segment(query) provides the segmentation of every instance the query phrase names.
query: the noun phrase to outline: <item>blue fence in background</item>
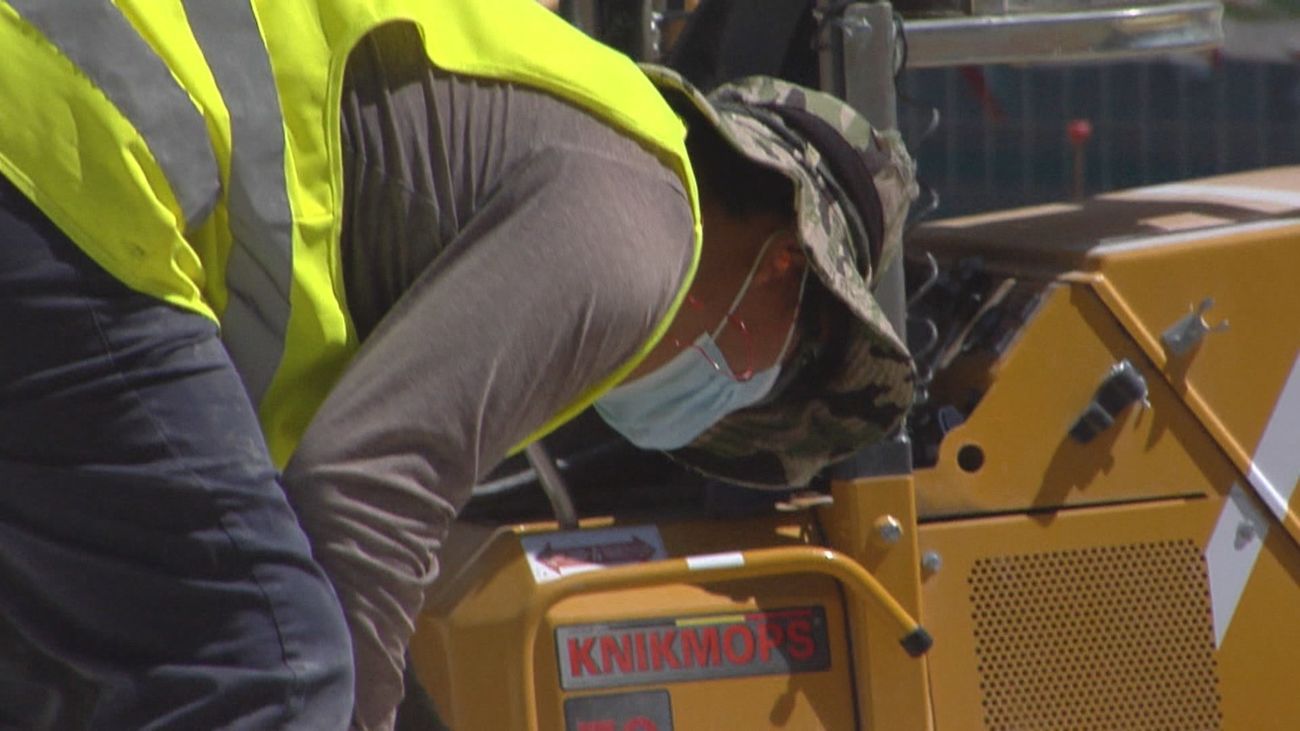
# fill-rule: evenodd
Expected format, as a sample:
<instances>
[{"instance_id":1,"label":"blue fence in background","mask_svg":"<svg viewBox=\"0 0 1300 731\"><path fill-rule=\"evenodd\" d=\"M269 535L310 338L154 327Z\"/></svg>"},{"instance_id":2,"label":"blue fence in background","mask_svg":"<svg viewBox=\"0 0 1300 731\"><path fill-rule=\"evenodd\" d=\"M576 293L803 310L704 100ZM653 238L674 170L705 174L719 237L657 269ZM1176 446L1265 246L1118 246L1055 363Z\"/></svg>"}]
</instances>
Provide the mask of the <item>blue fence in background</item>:
<instances>
[{"instance_id":1,"label":"blue fence in background","mask_svg":"<svg viewBox=\"0 0 1300 731\"><path fill-rule=\"evenodd\" d=\"M1267 166L1300 163L1300 63L1253 63L1191 59L1125 64L906 70L900 79L899 125L917 157L921 179L940 194L939 217L1072 198L1076 154L1065 130L1072 119L1088 119L1093 133L1082 150L1086 194ZM932 108L940 113L940 124L929 137L920 138L930 120Z\"/></svg>"}]
</instances>

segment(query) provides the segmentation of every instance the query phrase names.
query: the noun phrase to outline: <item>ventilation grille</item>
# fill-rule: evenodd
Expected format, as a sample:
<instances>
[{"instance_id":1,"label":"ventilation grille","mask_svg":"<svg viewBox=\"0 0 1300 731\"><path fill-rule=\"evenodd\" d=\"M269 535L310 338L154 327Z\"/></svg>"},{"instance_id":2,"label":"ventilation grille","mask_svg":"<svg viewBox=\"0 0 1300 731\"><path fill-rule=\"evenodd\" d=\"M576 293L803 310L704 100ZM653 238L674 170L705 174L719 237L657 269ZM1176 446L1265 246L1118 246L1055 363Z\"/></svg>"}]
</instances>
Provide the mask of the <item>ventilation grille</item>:
<instances>
[{"instance_id":1,"label":"ventilation grille","mask_svg":"<svg viewBox=\"0 0 1300 731\"><path fill-rule=\"evenodd\" d=\"M991 731L1156 731L1209 731L1221 728L1212 618L1206 568L1199 548L1190 540L987 558L975 562L970 575L975 625L975 638L986 726Z\"/></svg>"}]
</instances>

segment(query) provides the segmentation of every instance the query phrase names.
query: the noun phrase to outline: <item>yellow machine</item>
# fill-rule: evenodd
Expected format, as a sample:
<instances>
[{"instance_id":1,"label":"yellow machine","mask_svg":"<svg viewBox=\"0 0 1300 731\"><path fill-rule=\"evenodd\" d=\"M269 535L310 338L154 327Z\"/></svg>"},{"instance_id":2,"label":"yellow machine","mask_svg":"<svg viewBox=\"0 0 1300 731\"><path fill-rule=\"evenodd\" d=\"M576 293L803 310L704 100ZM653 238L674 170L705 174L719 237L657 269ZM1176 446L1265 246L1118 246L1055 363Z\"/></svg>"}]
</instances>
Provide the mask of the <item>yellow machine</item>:
<instances>
[{"instance_id":1,"label":"yellow machine","mask_svg":"<svg viewBox=\"0 0 1300 731\"><path fill-rule=\"evenodd\" d=\"M1125 191L1076 202L946 220L921 226L906 243L922 283L911 291L911 315L933 329L915 356L930 386L910 418L912 467L832 482L826 492L785 497L769 511L723 520L653 511L584 517L576 530L559 530L556 523L457 525L443 555L449 570L433 590L410 651L414 669L449 727L459 730L649 731L717 729L1030 730L1280 730L1300 728L1300 696L1291 677L1300 645L1300 522L1295 494L1300 473L1300 166Z\"/></svg>"}]
</instances>

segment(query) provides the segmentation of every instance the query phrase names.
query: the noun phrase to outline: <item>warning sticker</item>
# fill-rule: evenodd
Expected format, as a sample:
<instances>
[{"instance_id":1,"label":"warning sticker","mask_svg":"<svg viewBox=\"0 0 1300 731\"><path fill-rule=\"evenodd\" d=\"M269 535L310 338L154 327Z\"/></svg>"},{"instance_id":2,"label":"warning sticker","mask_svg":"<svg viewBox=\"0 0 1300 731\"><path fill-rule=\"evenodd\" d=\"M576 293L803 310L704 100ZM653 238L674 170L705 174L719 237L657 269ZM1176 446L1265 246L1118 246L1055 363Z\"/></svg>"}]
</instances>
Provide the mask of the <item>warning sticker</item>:
<instances>
[{"instance_id":1,"label":"warning sticker","mask_svg":"<svg viewBox=\"0 0 1300 731\"><path fill-rule=\"evenodd\" d=\"M569 690L772 674L789 674L827 670L830 666L830 653L824 608L813 606L739 614L693 616L621 623L560 626L555 631L562 689Z\"/></svg>"},{"instance_id":2,"label":"warning sticker","mask_svg":"<svg viewBox=\"0 0 1300 731\"><path fill-rule=\"evenodd\" d=\"M663 690L654 691L587 696L567 699L564 705L566 724L566 731L673 731L671 704L668 692Z\"/></svg>"},{"instance_id":3,"label":"warning sticker","mask_svg":"<svg viewBox=\"0 0 1300 731\"><path fill-rule=\"evenodd\" d=\"M521 540L534 576L539 583L554 580L566 575L611 566L665 559L667 554L657 527L650 525L590 530L559 532L523 536Z\"/></svg>"}]
</instances>

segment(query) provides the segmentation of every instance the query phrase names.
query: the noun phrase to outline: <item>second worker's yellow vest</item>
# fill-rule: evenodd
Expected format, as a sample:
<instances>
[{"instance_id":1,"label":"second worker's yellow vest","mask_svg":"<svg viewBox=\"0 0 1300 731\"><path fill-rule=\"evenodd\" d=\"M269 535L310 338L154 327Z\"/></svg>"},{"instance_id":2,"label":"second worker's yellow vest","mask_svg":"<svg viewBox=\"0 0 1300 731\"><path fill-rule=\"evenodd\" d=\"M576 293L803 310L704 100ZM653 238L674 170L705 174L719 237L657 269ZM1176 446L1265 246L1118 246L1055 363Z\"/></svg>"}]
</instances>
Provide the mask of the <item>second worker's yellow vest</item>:
<instances>
[{"instance_id":1,"label":"second worker's yellow vest","mask_svg":"<svg viewBox=\"0 0 1300 731\"><path fill-rule=\"evenodd\" d=\"M431 62L447 71L527 85L569 100L642 143L682 177L696 213L696 261L700 237L696 188L684 147L685 128L644 75L628 59L588 39L530 0L0 0L0 171L94 260L129 287L215 320L260 416L273 459L282 468L321 402L355 351L356 337L347 311L338 248L341 218L340 96L347 56L360 38L382 23L410 22L420 30ZM552 418L532 439L567 421L631 370L660 338L685 294L689 275L670 310L634 358Z\"/></svg>"}]
</instances>

